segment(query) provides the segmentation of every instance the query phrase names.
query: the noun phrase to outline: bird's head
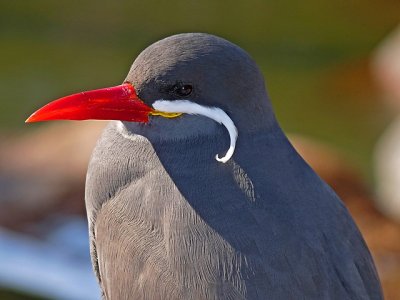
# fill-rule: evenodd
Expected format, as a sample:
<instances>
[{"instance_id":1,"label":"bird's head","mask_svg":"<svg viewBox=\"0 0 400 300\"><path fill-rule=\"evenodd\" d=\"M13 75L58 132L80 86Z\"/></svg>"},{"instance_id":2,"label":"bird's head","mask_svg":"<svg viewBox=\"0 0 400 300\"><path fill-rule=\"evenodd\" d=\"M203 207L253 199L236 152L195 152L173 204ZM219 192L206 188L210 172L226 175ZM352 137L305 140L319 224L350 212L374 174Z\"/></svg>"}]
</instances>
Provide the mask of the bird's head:
<instances>
[{"instance_id":1,"label":"bird's head","mask_svg":"<svg viewBox=\"0 0 400 300\"><path fill-rule=\"evenodd\" d=\"M58 99L44 106L29 117L26 122L57 120L76 120L97 119L147 123L150 118L168 118L171 122L185 114L206 116L222 124L228 129L231 140L231 147L226 156L219 160L225 162L232 156L237 136L237 127L239 132L251 130L264 126L274 121L273 113L266 94L263 77L258 67L246 52L239 47L221 38L212 35L199 33L188 33L175 35L156 42L144 50L135 60L123 84L118 86L79 93Z\"/></svg>"}]
</instances>

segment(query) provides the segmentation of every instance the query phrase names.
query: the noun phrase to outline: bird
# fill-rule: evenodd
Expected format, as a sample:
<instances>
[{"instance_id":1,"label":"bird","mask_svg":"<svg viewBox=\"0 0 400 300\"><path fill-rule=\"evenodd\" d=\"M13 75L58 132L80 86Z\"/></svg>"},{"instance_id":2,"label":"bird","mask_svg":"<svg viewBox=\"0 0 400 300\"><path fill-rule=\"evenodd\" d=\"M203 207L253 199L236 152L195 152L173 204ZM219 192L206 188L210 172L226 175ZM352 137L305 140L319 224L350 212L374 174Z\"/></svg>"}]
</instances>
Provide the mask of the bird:
<instances>
[{"instance_id":1,"label":"bird","mask_svg":"<svg viewBox=\"0 0 400 300\"><path fill-rule=\"evenodd\" d=\"M111 120L98 141L90 160L87 174L85 198L89 227L92 264L105 299L383 299L382 290L375 266L367 245L347 209L337 195L311 168L294 149L276 119L262 73L254 60L245 50L221 37L205 33L181 33L164 38L147 47L135 60L122 85L75 94L51 102L32 114L26 121L105 119Z\"/></svg>"}]
</instances>

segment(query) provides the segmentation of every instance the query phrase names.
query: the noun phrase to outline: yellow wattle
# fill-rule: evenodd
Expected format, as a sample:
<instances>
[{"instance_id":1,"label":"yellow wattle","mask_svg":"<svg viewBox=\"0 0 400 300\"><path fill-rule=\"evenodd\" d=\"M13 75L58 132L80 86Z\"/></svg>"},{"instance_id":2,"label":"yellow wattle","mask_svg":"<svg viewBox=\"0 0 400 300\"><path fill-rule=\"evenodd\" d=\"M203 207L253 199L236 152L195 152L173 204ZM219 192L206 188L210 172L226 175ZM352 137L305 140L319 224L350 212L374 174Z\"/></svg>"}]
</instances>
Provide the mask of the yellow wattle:
<instances>
[{"instance_id":1,"label":"yellow wattle","mask_svg":"<svg viewBox=\"0 0 400 300\"><path fill-rule=\"evenodd\" d=\"M178 117L182 115L182 113L169 112L165 112L154 110L152 111L150 111L149 114L155 116L161 116L167 118L174 118Z\"/></svg>"}]
</instances>

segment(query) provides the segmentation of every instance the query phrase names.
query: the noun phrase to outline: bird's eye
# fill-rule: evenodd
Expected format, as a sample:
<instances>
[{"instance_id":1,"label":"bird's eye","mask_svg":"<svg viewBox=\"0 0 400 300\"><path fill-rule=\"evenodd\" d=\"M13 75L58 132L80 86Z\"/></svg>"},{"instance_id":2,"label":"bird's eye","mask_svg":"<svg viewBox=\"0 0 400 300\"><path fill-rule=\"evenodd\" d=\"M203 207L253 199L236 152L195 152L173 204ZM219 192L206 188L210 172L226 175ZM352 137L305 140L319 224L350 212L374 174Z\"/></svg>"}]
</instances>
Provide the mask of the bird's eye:
<instances>
[{"instance_id":1,"label":"bird's eye","mask_svg":"<svg viewBox=\"0 0 400 300\"><path fill-rule=\"evenodd\" d=\"M176 85L174 88L174 92L180 96L182 96L182 97L190 95L192 92L193 88L192 86L188 84L183 84L185 85Z\"/></svg>"}]
</instances>

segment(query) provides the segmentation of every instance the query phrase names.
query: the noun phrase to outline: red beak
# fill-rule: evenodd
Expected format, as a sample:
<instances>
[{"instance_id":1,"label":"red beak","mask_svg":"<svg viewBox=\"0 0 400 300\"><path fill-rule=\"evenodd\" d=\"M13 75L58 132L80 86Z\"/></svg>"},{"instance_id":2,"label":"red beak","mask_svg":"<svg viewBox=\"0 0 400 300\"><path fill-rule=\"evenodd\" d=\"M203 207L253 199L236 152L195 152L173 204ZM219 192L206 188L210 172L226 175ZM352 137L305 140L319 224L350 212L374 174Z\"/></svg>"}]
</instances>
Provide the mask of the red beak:
<instances>
[{"instance_id":1,"label":"red beak","mask_svg":"<svg viewBox=\"0 0 400 300\"><path fill-rule=\"evenodd\" d=\"M143 101L139 99L133 86L127 82L118 86L83 92L64 97L51 102L33 113L26 121L28 123L33 122L55 120L86 120L90 119L105 120L117 120L137 122L148 122L150 113L154 111L151 107L147 106Z\"/></svg>"}]
</instances>

